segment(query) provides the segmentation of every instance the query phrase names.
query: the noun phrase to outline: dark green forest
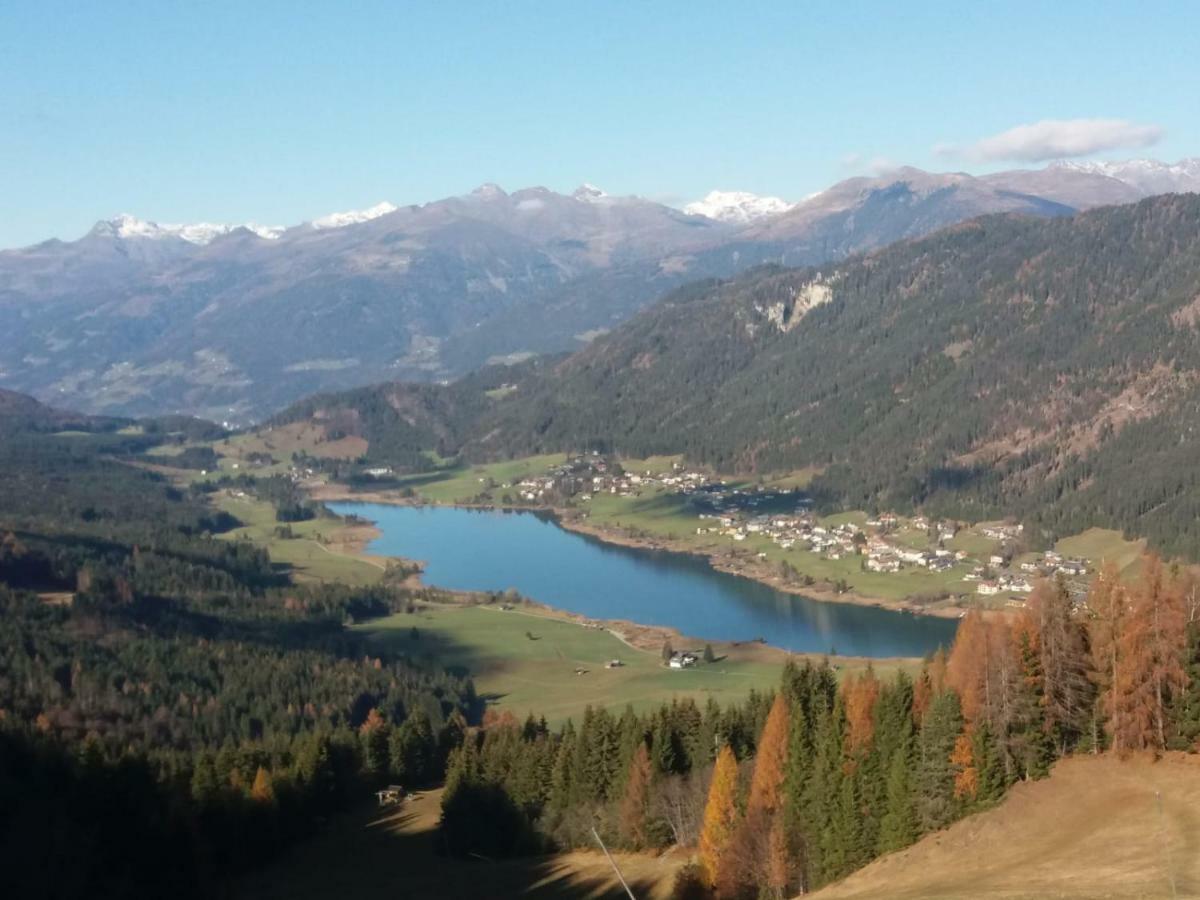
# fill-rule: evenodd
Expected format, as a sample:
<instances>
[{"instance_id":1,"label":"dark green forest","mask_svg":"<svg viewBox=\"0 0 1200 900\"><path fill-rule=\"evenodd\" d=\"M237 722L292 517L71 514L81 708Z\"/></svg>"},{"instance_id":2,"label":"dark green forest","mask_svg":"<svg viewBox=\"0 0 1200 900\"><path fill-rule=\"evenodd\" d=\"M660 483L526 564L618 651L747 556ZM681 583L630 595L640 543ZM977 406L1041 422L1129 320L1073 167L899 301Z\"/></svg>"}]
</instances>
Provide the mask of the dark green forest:
<instances>
[{"instance_id":1,"label":"dark green forest","mask_svg":"<svg viewBox=\"0 0 1200 900\"><path fill-rule=\"evenodd\" d=\"M34 419L5 420L0 435L0 778L0 895L15 897L213 896L241 872L322 827L329 817L387 781L415 786L440 777L440 766L478 710L471 682L440 672L423 671L365 644L345 624L412 607L425 592L294 585L258 547L216 537L239 523L206 505L204 494L176 489L160 476L131 464L142 450L138 439L108 430L60 435L40 431ZM397 734L396 750L382 767L371 748L372 724L383 722Z\"/></svg>"}]
</instances>

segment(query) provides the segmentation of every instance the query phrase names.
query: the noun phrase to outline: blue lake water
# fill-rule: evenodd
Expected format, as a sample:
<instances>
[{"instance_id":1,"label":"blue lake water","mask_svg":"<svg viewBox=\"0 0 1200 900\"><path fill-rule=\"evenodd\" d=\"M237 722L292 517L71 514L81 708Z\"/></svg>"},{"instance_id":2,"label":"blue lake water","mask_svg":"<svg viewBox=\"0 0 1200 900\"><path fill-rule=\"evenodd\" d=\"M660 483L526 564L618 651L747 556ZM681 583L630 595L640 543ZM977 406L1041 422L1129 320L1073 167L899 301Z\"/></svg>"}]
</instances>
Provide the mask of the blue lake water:
<instances>
[{"instance_id":1,"label":"blue lake water","mask_svg":"<svg viewBox=\"0 0 1200 900\"><path fill-rule=\"evenodd\" d=\"M704 560L691 555L616 546L564 530L547 517L527 512L481 511L445 507L417 507L348 502L327 504L340 515L352 514L375 522L383 534L371 544L369 552L423 561L425 582L431 585L455 590L502 591L511 588L538 602L591 617L671 627L695 638L729 641L763 638L770 644L797 652L836 653L869 657L922 656L952 641L957 621L855 605L825 602L780 592L758 582L717 571Z\"/></svg>"}]
</instances>

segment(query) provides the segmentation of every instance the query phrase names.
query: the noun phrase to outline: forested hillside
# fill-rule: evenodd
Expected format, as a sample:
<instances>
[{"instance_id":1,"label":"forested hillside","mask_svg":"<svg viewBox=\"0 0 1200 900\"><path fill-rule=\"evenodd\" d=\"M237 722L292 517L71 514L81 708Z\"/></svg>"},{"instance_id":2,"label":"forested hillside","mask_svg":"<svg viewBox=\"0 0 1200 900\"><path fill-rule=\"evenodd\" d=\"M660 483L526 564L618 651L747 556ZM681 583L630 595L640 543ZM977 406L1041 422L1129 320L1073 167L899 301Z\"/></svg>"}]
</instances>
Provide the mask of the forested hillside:
<instances>
[{"instance_id":1,"label":"forested hillside","mask_svg":"<svg viewBox=\"0 0 1200 900\"><path fill-rule=\"evenodd\" d=\"M346 622L407 608L422 592L384 586L357 589L292 584L259 547L216 537L239 523L206 503L202 491L184 491L132 463L151 437L139 434L38 432L58 415L22 404L22 417L8 416L0 433L0 765L0 895L15 897L216 896L235 875L321 827L326 818L389 779L412 786L440 776L440 761L455 743L476 703L470 681L436 672L419 671L393 655L369 648L344 627ZM383 758L370 741L385 733L395 734L395 751ZM391 732L379 732L368 723L387 723Z\"/></svg>"},{"instance_id":2,"label":"forested hillside","mask_svg":"<svg viewBox=\"0 0 1200 900\"><path fill-rule=\"evenodd\" d=\"M514 388L466 401L476 383L469 379L447 389L460 399L444 409L452 432L470 436L458 449L475 458L601 447L636 456L678 452L723 471L761 472L813 466L824 470L812 488L824 508L913 508L973 520L1017 514L1040 540L1099 524L1148 537L1165 552L1200 555L1200 488L1194 475L1200 397L1200 196L1173 195L1052 220L991 216L824 269L760 269L731 281L697 283L680 291L570 358L513 374Z\"/></svg>"}]
</instances>

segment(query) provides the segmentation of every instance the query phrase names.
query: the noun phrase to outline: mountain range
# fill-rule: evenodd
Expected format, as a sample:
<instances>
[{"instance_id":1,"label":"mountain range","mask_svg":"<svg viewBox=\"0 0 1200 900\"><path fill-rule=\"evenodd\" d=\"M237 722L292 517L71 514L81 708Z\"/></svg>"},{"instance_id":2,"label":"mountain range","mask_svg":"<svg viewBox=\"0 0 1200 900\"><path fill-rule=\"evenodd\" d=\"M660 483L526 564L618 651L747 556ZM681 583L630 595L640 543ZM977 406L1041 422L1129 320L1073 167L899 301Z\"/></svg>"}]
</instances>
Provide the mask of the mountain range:
<instances>
[{"instance_id":1,"label":"mountain range","mask_svg":"<svg viewBox=\"0 0 1200 900\"><path fill-rule=\"evenodd\" d=\"M818 472L812 495L825 509L914 509L974 521L1017 514L1037 541L1100 525L1147 537L1167 551L1200 558L1200 490L1194 468L1200 441L1200 195L1168 195L1065 217L987 216L839 263L798 269L764 266L728 280L710 280L683 287L575 354L507 369L491 367L446 386L392 384L310 399L277 418L282 423L299 419L369 440L369 456L398 464L420 464L420 450L483 459L596 448L636 456L679 453L721 471L776 472L810 467Z\"/></svg>"},{"instance_id":2,"label":"mountain range","mask_svg":"<svg viewBox=\"0 0 1200 900\"><path fill-rule=\"evenodd\" d=\"M419 206L380 205L287 228L246 225L158 225L125 216L101 223L76 242L55 240L0 254L0 384L85 412L118 415L187 413L235 423L253 421L307 394L386 380L439 381L456 378L482 365L577 349L625 321L659 296L688 282L733 274L766 263L795 266L820 264L923 235L983 214L1005 212L1048 218L1200 184L1195 160L1170 166L1142 161L1123 164L1067 165L981 176L899 169L877 177L848 179L796 204L734 192L719 192L682 210L637 197L613 197L588 184L568 196L539 187L508 193L494 185Z\"/></svg>"}]
</instances>

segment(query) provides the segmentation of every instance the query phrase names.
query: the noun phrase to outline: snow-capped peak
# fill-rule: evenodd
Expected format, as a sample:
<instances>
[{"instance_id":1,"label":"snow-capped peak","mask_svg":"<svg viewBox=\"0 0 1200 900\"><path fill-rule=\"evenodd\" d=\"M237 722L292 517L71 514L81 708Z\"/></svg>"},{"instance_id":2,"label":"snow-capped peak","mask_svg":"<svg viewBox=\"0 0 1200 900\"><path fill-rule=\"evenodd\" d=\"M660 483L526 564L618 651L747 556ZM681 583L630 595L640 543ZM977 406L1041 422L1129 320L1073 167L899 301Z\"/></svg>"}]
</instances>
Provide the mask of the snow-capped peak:
<instances>
[{"instance_id":1,"label":"snow-capped peak","mask_svg":"<svg viewBox=\"0 0 1200 900\"><path fill-rule=\"evenodd\" d=\"M750 192L713 190L701 200L686 205L682 210L689 215L699 215L722 222L737 224L745 224L763 218L780 214L790 209L793 205L777 197L756 195Z\"/></svg>"},{"instance_id":2,"label":"snow-capped peak","mask_svg":"<svg viewBox=\"0 0 1200 900\"><path fill-rule=\"evenodd\" d=\"M344 227L350 225L362 223L396 211L398 207L390 202L384 201L365 209L332 213L312 220L309 224L315 229L319 230Z\"/></svg>"},{"instance_id":3,"label":"snow-capped peak","mask_svg":"<svg viewBox=\"0 0 1200 900\"><path fill-rule=\"evenodd\" d=\"M1189 158L1172 164L1150 159L1136 159L1121 161L1079 161L1065 160L1053 163L1052 167L1073 171L1107 176L1132 186L1148 194L1200 191L1200 158Z\"/></svg>"},{"instance_id":4,"label":"snow-capped peak","mask_svg":"<svg viewBox=\"0 0 1200 900\"><path fill-rule=\"evenodd\" d=\"M280 226L263 226L252 222L238 225L211 223L169 224L140 219L128 214L122 214L111 219L99 222L93 229L93 234L115 238L161 240L175 237L197 245L206 245L216 238L241 228L246 229L265 239L276 239L285 229Z\"/></svg>"},{"instance_id":5,"label":"snow-capped peak","mask_svg":"<svg viewBox=\"0 0 1200 900\"><path fill-rule=\"evenodd\" d=\"M594 202L608 198L608 194L596 186L585 182L574 191L571 196L577 200L587 202Z\"/></svg>"}]
</instances>

